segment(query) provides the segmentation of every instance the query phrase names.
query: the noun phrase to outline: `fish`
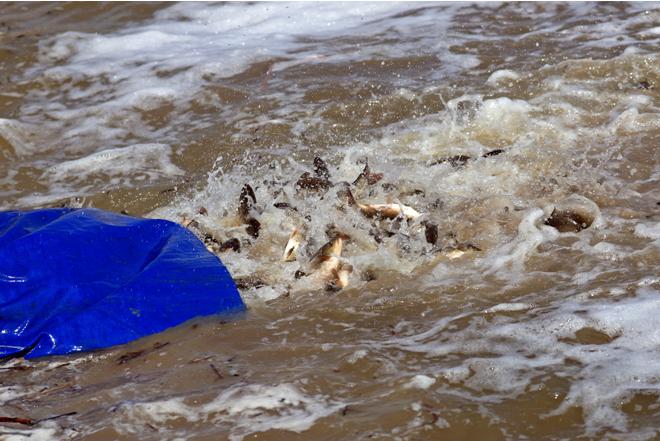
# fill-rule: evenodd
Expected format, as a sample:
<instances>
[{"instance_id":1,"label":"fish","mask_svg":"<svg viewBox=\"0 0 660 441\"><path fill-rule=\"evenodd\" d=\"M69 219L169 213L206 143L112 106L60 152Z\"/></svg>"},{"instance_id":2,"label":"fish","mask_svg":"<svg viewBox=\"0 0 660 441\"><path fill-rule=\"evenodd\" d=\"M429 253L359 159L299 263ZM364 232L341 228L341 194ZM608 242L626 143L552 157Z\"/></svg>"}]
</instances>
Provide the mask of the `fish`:
<instances>
[{"instance_id":1,"label":"fish","mask_svg":"<svg viewBox=\"0 0 660 441\"><path fill-rule=\"evenodd\" d=\"M640 89L648 90L649 89L654 89L653 85L647 80L644 79L644 80L639 81L637 84L637 88Z\"/></svg>"},{"instance_id":2,"label":"fish","mask_svg":"<svg viewBox=\"0 0 660 441\"><path fill-rule=\"evenodd\" d=\"M332 186L332 182L330 180L330 174L327 165L323 159L318 156L314 158L314 175L308 172L303 173L295 184L296 192L300 193L304 190L310 190L316 192L325 192Z\"/></svg>"},{"instance_id":3,"label":"fish","mask_svg":"<svg viewBox=\"0 0 660 441\"><path fill-rule=\"evenodd\" d=\"M348 187L343 190L349 205L357 207L363 215L369 218L388 219L395 219L400 216L409 221L419 218L421 214L411 207L399 203L379 204L364 204L357 201Z\"/></svg>"},{"instance_id":4,"label":"fish","mask_svg":"<svg viewBox=\"0 0 660 441\"><path fill-rule=\"evenodd\" d=\"M329 180L330 178L330 174L327 165L323 159L317 156L313 159L314 168L314 172L317 177L322 178Z\"/></svg>"},{"instance_id":5,"label":"fish","mask_svg":"<svg viewBox=\"0 0 660 441\"><path fill-rule=\"evenodd\" d=\"M422 215L411 207L401 204L366 204L356 203L363 215L370 218L374 217L382 219L395 219L400 216L402 216L407 220L415 220Z\"/></svg>"},{"instance_id":6,"label":"fish","mask_svg":"<svg viewBox=\"0 0 660 441\"><path fill-rule=\"evenodd\" d=\"M324 280L325 290L335 292L340 290L348 286L348 280L350 275L353 271L353 266L337 257L330 256L323 263L323 268L321 269L321 273Z\"/></svg>"},{"instance_id":7,"label":"fish","mask_svg":"<svg viewBox=\"0 0 660 441\"><path fill-rule=\"evenodd\" d=\"M321 247L314 255L310 261L311 267L312 269L316 269L320 264L323 260L320 258L325 257L340 257L342 252L343 248L344 241L348 240L349 236L345 234L341 233L335 233L332 239Z\"/></svg>"},{"instance_id":8,"label":"fish","mask_svg":"<svg viewBox=\"0 0 660 441\"><path fill-rule=\"evenodd\" d=\"M332 239L322 246L314 255L303 270L302 268L296 272L296 278L311 276L320 280L326 290L335 292L345 288L348 284L349 275L353 272L353 267L340 256L343 250L344 241L349 240L349 236L340 232L333 232Z\"/></svg>"},{"instance_id":9,"label":"fish","mask_svg":"<svg viewBox=\"0 0 660 441\"><path fill-rule=\"evenodd\" d=\"M247 225L246 230L247 234L255 238L259 237L259 231L261 227L260 222L252 216L251 212L256 204L256 196L253 189L249 184L245 184L242 189L240 195L239 200L238 215L241 222Z\"/></svg>"},{"instance_id":10,"label":"fish","mask_svg":"<svg viewBox=\"0 0 660 441\"><path fill-rule=\"evenodd\" d=\"M594 222L600 211L597 205L592 201L580 195L573 194L556 204L549 217L545 219L544 224L556 228L560 233L571 232L576 233L591 226Z\"/></svg>"},{"instance_id":11,"label":"fish","mask_svg":"<svg viewBox=\"0 0 660 441\"><path fill-rule=\"evenodd\" d=\"M470 242L462 242L452 245L444 247L441 251L443 256L453 260L461 257L467 253L471 251L483 251L479 247Z\"/></svg>"},{"instance_id":12,"label":"fish","mask_svg":"<svg viewBox=\"0 0 660 441\"><path fill-rule=\"evenodd\" d=\"M294 228L289 238L287 243L282 257L282 261L286 262L295 261L297 256L297 251L304 237L303 231L298 228Z\"/></svg>"},{"instance_id":13,"label":"fish","mask_svg":"<svg viewBox=\"0 0 660 441\"><path fill-rule=\"evenodd\" d=\"M287 202L278 202L273 204L274 207L279 209L286 210L298 211L298 209Z\"/></svg>"},{"instance_id":14,"label":"fish","mask_svg":"<svg viewBox=\"0 0 660 441\"><path fill-rule=\"evenodd\" d=\"M496 150L489 151L483 154L482 157L487 158L485 157L490 157L499 155L505 152L504 151L503 149L494 149Z\"/></svg>"},{"instance_id":15,"label":"fish","mask_svg":"<svg viewBox=\"0 0 660 441\"><path fill-rule=\"evenodd\" d=\"M262 287L267 284L260 278L255 276L245 276L243 277L238 277L234 278L235 285L239 289L257 289Z\"/></svg>"},{"instance_id":16,"label":"fish","mask_svg":"<svg viewBox=\"0 0 660 441\"><path fill-rule=\"evenodd\" d=\"M353 183L354 186L357 186L366 184L371 185L375 184L380 181L384 177L383 173L375 173L371 172L368 162L365 158L365 166L363 170Z\"/></svg>"},{"instance_id":17,"label":"fish","mask_svg":"<svg viewBox=\"0 0 660 441\"><path fill-rule=\"evenodd\" d=\"M187 228L197 228L199 227L199 223L195 220L192 218L190 218L186 215L182 215L180 224L184 227Z\"/></svg>"},{"instance_id":18,"label":"fish","mask_svg":"<svg viewBox=\"0 0 660 441\"><path fill-rule=\"evenodd\" d=\"M578 232L592 225L593 219L581 213L569 210L560 211L555 208L549 217L544 222L544 224L555 228L560 232Z\"/></svg>"},{"instance_id":19,"label":"fish","mask_svg":"<svg viewBox=\"0 0 660 441\"><path fill-rule=\"evenodd\" d=\"M439 158L428 163L428 166L433 166L448 163L451 167L459 169L465 167L473 158L468 155L459 154L451 157L445 157ZM495 149L485 153L480 156L484 158L500 155L506 151L502 149Z\"/></svg>"},{"instance_id":20,"label":"fish","mask_svg":"<svg viewBox=\"0 0 660 441\"><path fill-rule=\"evenodd\" d=\"M250 215L250 212L256 203L256 196L253 189L249 184L245 184L242 188L239 198L239 203L238 214L242 221L246 222Z\"/></svg>"},{"instance_id":21,"label":"fish","mask_svg":"<svg viewBox=\"0 0 660 441\"><path fill-rule=\"evenodd\" d=\"M240 252L241 246L239 239L235 238L231 238L221 243L218 250L220 252L231 250L235 252Z\"/></svg>"},{"instance_id":22,"label":"fish","mask_svg":"<svg viewBox=\"0 0 660 441\"><path fill-rule=\"evenodd\" d=\"M430 244L435 245L438 240L438 227L435 223L429 222L424 222L425 232L425 236L426 242Z\"/></svg>"},{"instance_id":23,"label":"fish","mask_svg":"<svg viewBox=\"0 0 660 441\"><path fill-rule=\"evenodd\" d=\"M191 231L196 237L202 241L209 252L216 254L220 252L225 251L228 249L223 243L216 238L214 234L196 220L187 216L186 214L182 214L180 224ZM229 247L240 253L240 242L237 250L235 244Z\"/></svg>"},{"instance_id":24,"label":"fish","mask_svg":"<svg viewBox=\"0 0 660 441\"><path fill-rule=\"evenodd\" d=\"M300 177L296 183L295 186L297 193L299 193L303 190L322 191L327 191L331 187L331 183L328 179L316 176L312 176L309 172L304 172Z\"/></svg>"},{"instance_id":25,"label":"fish","mask_svg":"<svg viewBox=\"0 0 660 441\"><path fill-rule=\"evenodd\" d=\"M466 155L456 155L451 157L444 157L431 161L427 166L433 166L446 163L449 163L450 166L454 168L461 168L465 166L473 157Z\"/></svg>"}]
</instances>

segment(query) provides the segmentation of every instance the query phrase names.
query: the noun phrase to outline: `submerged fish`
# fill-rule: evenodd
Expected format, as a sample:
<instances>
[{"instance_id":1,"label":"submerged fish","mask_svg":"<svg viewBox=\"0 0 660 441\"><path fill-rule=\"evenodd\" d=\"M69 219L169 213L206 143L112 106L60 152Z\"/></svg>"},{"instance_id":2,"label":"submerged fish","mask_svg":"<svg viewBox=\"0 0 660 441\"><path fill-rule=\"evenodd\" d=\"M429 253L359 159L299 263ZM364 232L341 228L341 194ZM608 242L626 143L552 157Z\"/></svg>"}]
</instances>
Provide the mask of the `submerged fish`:
<instances>
[{"instance_id":1,"label":"submerged fish","mask_svg":"<svg viewBox=\"0 0 660 441\"><path fill-rule=\"evenodd\" d=\"M457 243L457 244L445 247L441 251L443 256L452 260L459 258L463 256L467 253L471 251L483 251L479 247L469 242L462 243Z\"/></svg>"},{"instance_id":2,"label":"submerged fish","mask_svg":"<svg viewBox=\"0 0 660 441\"><path fill-rule=\"evenodd\" d=\"M599 215L600 211L597 205L589 199L580 195L572 194L555 205L550 215L544 222L545 224L555 228L560 232L578 232L591 226Z\"/></svg>"}]
</instances>

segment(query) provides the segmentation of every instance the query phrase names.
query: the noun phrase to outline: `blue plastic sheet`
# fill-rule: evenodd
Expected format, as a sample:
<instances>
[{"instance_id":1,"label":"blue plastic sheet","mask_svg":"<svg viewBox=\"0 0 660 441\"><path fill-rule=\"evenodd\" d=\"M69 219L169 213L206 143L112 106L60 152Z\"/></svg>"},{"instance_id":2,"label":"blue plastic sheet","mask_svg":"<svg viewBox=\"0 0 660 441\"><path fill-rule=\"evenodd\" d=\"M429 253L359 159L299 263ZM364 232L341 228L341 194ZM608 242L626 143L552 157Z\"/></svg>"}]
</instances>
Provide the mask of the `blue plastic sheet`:
<instances>
[{"instance_id":1,"label":"blue plastic sheet","mask_svg":"<svg viewBox=\"0 0 660 441\"><path fill-rule=\"evenodd\" d=\"M12 211L0 213L0 356L23 355L27 358L84 351L112 346L165 330L197 316L235 313L246 309L230 275L219 259L214 255L187 229L166 220L141 219L95 209L44 209L28 212Z\"/></svg>"}]
</instances>

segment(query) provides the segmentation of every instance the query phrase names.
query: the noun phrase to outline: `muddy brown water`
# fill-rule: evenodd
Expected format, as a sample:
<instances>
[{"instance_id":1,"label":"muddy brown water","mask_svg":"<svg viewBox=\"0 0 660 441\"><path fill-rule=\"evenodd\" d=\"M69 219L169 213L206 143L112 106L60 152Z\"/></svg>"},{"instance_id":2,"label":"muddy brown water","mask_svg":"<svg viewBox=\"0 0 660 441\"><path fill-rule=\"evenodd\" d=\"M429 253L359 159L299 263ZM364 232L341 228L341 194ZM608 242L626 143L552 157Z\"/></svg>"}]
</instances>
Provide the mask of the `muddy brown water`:
<instances>
[{"instance_id":1,"label":"muddy brown water","mask_svg":"<svg viewBox=\"0 0 660 441\"><path fill-rule=\"evenodd\" d=\"M240 317L207 317L123 346L87 354L5 362L0 367L0 416L30 418L35 424L0 423L0 439L381 440L660 439L660 374L659 287L660 3L310 4L3 3L0 7L0 209L26 209L51 206L88 206L177 221L190 218L220 240L239 238L242 249L219 254L235 278L259 278L261 287L241 290L249 310ZM341 257L353 267L346 289L330 293L311 277L296 279L293 275L326 240L330 224L351 236ZM351 187L359 202L407 204L423 216L410 222L368 219L341 201L341 182L354 182L366 162L384 178L375 184ZM571 194L596 203L595 222L583 231L560 233L543 222ZM263 226L258 238L251 237L235 218L241 188L248 182L258 198L253 214ZM326 193L296 188L298 177L312 170L316 155L326 160L333 185ZM306 229L297 263L280 261L293 226ZM453 260L449 250L461 242L478 247ZM425 240L425 221L438 225L437 244ZM298 212L274 208L273 202L289 202Z\"/></svg>"}]
</instances>

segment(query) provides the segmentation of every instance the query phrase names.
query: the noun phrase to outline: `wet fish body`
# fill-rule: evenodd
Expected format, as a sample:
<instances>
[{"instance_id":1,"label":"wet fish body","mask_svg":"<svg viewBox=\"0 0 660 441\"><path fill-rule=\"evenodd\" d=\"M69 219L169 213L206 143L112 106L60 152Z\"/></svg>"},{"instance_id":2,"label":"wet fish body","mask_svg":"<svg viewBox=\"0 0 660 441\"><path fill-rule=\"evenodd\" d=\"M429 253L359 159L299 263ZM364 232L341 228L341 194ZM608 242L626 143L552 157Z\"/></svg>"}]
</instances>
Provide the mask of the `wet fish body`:
<instances>
[{"instance_id":1,"label":"wet fish body","mask_svg":"<svg viewBox=\"0 0 660 441\"><path fill-rule=\"evenodd\" d=\"M297 255L296 254L299 247L304 237L303 233L299 228L294 228L289 238L284 251L282 258L283 262L288 262L296 260Z\"/></svg>"}]
</instances>

